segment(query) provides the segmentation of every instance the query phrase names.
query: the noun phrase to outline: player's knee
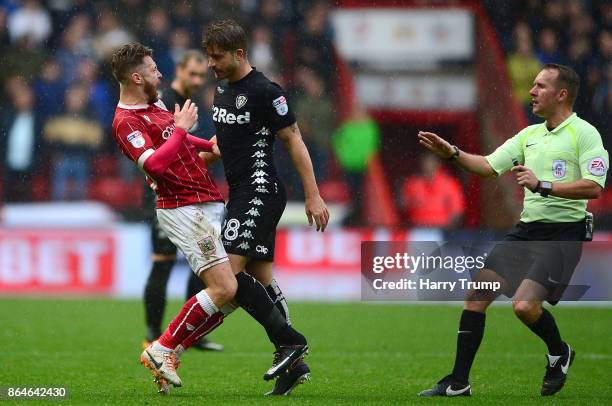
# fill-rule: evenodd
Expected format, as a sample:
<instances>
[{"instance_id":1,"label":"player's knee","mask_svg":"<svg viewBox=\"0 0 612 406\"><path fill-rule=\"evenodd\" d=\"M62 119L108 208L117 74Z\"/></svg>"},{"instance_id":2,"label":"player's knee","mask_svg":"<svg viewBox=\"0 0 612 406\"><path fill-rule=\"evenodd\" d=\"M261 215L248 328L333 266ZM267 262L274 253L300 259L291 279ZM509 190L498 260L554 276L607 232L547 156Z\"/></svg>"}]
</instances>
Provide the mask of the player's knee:
<instances>
[{"instance_id":1,"label":"player's knee","mask_svg":"<svg viewBox=\"0 0 612 406\"><path fill-rule=\"evenodd\" d=\"M217 285L214 289L214 294L219 302L225 304L231 302L234 298L236 294L237 288L237 284L235 278L231 277L233 278L228 278L224 279L223 283Z\"/></svg>"},{"instance_id":2,"label":"player's knee","mask_svg":"<svg viewBox=\"0 0 612 406\"><path fill-rule=\"evenodd\" d=\"M537 302L527 301L512 301L513 308L515 315L521 319L530 319L534 317L539 311L539 305Z\"/></svg>"}]
</instances>

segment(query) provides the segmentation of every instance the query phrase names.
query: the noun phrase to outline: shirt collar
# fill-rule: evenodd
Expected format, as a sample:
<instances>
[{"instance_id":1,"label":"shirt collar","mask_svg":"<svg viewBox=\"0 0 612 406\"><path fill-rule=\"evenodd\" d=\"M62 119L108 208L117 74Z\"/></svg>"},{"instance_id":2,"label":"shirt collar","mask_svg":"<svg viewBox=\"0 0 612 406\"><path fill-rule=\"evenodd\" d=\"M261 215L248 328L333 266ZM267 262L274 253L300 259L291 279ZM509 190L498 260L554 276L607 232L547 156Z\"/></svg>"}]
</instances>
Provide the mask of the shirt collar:
<instances>
[{"instance_id":1,"label":"shirt collar","mask_svg":"<svg viewBox=\"0 0 612 406\"><path fill-rule=\"evenodd\" d=\"M573 121L578 117L576 113L574 112L565 120L550 132L555 134L559 133L562 129ZM545 121L543 124L547 130L547 126Z\"/></svg>"},{"instance_id":2,"label":"shirt collar","mask_svg":"<svg viewBox=\"0 0 612 406\"><path fill-rule=\"evenodd\" d=\"M119 102L118 105L119 108L130 110L146 109L150 106L147 104L126 104Z\"/></svg>"}]
</instances>

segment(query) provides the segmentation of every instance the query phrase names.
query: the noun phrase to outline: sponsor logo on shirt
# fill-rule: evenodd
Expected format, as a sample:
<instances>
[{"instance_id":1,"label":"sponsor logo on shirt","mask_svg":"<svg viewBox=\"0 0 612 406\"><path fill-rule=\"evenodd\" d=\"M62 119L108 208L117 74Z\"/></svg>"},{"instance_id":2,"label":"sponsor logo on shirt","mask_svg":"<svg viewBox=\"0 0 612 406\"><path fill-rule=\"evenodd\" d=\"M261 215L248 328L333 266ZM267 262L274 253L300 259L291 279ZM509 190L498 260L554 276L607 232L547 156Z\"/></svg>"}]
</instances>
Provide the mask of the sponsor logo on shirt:
<instances>
[{"instance_id":1,"label":"sponsor logo on shirt","mask_svg":"<svg viewBox=\"0 0 612 406\"><path fill-rule=\"evenodd\" d=\"M566 174L566 167L567 165L565 160L554 160L553 162L552 169L552 173L555 178L563 178Z\"/></svg>"},{"instance_id":2,"label":"sponsor logo on shirt","mask_svg":"<svg viewBox=\"0 0 612 406\"><path fill-rule=\"evenodd\" d=\"M281 96L273 100L272 104L278 114L278 115L283 116L287 114L289 109L288 106L286 98L283 96Z\"/></svg>"},{"instance_id":3,"label":"sponsor logo on shirt","mask_svg":"<svg viewBox=\"0 0 612 406\"><path fill-rule=\"evenodd\" d=\"M171 125L166 127L162 133L162 138L165 140L167 140L171 135L175 129L175 124L171 124Z\"/></svg>"},{"instance_id":4,"label":"sponsor logo on shirt","mask_svg":"<svg viewBox=\"0 0 612 406\"><path fill-rule=\"evenodd\" d=\"M237 115L229 112L224 108L221 108L214 106L213 109L213 121L222 123L231 124L246 124L250 123L250 113L248 111L241 115Z\"/></svg>"},{"instance_id":5,"label":"sponsor logo on shirt","mask_svg":"<svg viewBox=\"0 0 612 406\"><path fill-rule=\"evenodd\" d=\"M606 174L607 170L606 164L603 158L599 157L595 158L594 158L589 162L588 169L591 174L597 176L603 176Z\"/></svg>"},{"instance_id":6,"label":"sponsor logo on shirt","mask_svg":"<svg viewBox=\"0 0 612 406\"><path fill-rule=\"evenodd\" d=\"M135 148L142 148L145 144L145 140L142 133L140 131L136 130L128 135L127 137L127 141Z\"/></svg>"}]
</instances>

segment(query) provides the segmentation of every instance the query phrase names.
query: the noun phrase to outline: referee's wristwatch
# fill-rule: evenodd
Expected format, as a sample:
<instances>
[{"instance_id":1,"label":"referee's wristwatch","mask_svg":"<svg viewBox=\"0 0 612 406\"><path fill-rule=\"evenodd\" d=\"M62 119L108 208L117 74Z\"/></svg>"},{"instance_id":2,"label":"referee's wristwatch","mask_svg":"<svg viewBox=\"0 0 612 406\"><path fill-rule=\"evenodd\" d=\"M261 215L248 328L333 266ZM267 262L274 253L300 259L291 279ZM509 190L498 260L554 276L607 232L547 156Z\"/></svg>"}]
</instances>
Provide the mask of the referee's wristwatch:
<instances>
[{"instance_id":1,"label":"referee's wristwatch","mask_svg":"<svg viewBox=\"0 0 612 406\"><path fill-rule=\"evenodd\" d=\"M534 193L538 193L543 197L548 197L550 193L552 190L552 182L546 181L538 181L538 182L535 188Z\"/></svg>"},{"instance_id":2,"label":"referee's wristwatch","mask_svg":"<svg viewBox=\"0 0 612 406\"><path fill-rule=\"evenodd\" d=\"M454 145L451 146L454 152L452 152L454 153L445 159L449 160L455 160L459 157L460 153L460 151L458 147Z\"/></svg>"}]
</instances>

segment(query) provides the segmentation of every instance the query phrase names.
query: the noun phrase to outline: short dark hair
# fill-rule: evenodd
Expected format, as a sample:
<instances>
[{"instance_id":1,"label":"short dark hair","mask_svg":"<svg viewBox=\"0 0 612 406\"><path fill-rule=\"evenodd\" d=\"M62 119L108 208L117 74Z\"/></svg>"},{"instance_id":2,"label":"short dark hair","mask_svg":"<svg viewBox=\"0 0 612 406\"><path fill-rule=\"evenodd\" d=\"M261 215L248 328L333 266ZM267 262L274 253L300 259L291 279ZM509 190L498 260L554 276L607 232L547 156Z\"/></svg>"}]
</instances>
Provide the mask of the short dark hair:
<instances>
[{"instance_id":1,"label":"short dark hair","mask_svg":"<svg viewBox=\"0 0 612 406\"><path fill-rule=\"evenodd\" d=\"M197 61L198 62L205 62L206 58L203 53L199 50L195 49L191 49L186 51L185 51L180 60L178 63L182 68L185 68L189 61L193 59Z\"/></svg>"},{"instance_id":2,"label":"short dark hair","mask_svg":"<svg viewBox=\"0 0 612 406\"><path fill-rule=\"evenodd\" d=\"M206 50L216 47L223 51L234 51L240 48L247 52L248 45L247 36L245 31L235 20L227 19L215 23L210 26L204 35L202 46Z\"/></svg>"},{"instance_id":3,"label":"short dark hair","mask_svg":"<svg viewBox=\"0 0 612 406\"><path fill-rule=\"evenodd\" d=\"M577 73L571 68L567 66L559 64L553 63L546 63L542 69L546 69L555 70L559 73L555 81L555 86L559 89L565 88L568 93L568 97L571 106L573 106L578 94L579 89L580 85L580 79Z\"/></svg>"},{"instance_id":4,"label":"short dark hair","mask_svg":"<svg viewBox=\"0 0 612 406\"><path fill-rule=\"evenodd\" d=\"M145 57L148 56L152 57L153 53L152 49L145 46L137 42L133 42L122 46L113 53L111 63L113 75L118 82L125 83L133 69L137 66L142 64Z\"/></svg>"}]
</instances>

